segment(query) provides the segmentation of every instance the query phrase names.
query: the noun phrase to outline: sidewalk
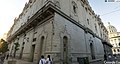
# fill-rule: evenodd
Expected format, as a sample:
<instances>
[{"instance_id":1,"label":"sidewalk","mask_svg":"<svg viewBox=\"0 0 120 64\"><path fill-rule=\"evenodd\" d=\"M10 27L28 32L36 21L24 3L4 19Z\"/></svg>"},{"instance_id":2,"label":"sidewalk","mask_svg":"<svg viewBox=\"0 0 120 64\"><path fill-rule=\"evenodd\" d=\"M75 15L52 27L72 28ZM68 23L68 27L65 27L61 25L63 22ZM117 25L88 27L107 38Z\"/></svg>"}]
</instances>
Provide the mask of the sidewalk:
<instances>
[{"instance_id":1,"label":"sidewalk","mask_svg":"<svg viewBox=\"0 0 120 64\"><path fill-rule=\"evenodd\" d=\"M14 60L18 62L15 64L34 64L36 63L30 62L28 62L23 60L17 59L13 59ZM11 61L12 59L8 59L9 60L4 60L4 63L2 64L8 64L8 61Z\"/></svg>"}]
</instances>

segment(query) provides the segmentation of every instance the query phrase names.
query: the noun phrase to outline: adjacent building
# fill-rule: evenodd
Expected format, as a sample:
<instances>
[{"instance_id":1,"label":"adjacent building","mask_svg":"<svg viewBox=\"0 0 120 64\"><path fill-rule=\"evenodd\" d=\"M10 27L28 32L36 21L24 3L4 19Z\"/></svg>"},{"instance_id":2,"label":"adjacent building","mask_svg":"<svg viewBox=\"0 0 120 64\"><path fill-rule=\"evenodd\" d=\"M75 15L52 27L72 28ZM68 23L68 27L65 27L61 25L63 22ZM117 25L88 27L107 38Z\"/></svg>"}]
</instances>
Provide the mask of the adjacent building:
<instances>
[{"instance_id":1,"label":"adjacent building","mask_svg":"<svg viewBox=\"0 0 120 64\"><path fill-rule=\"evenodd\" d=\"M117 29L109 23L107 24L109 24L107 28L108 29L110 42L112 45L113 46L112 49L113 54L118 55L120 54L120 32L117 32Z\"/></svg>"},{"instance_id":2,"label":"adjacent building","mask_svg":"<svg viewBox=\"0 0 120 64\"><path fill-rule=\"evenodd\" d=\"M18 17L14 19L14 23L7 35L7 40L10 44L9 43L10 48L10 52L9 50L10 55L13 55L14 53L15 47L14 43L20 43L19 50L16 51L16 58L22 59L33 62L37 64L39 62L41 54L42 56L43 54L46 58L47 55L51 55L52 58L54 63L57 64L77 64L81 63L81 60L83 63L92 64L98 64L96 63L102 64L104 59L104 55L112 54L111 48L112 46L109 42L108 36L108 32L100 18L99 15L96 15L90 6L88 1L86 0L29 0L29 2L25 4L25 6L22 12Z\"/></svg>"}]
</instances>

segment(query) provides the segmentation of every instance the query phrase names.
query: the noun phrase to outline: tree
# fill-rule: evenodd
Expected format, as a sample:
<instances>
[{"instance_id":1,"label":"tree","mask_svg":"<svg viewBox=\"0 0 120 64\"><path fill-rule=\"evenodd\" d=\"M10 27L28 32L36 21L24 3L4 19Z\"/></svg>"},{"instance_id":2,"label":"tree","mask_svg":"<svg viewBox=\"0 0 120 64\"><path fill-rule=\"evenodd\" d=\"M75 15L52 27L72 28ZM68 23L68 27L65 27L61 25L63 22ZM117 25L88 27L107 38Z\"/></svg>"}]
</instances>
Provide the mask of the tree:
<instances>
[{"instance_id":1,"label":"tree","mask_svg":"<svg viewBox=\"0 0 120 64\"><path fill-rule=\"evenodd\" d=\"M20 49L19 48L20 44L17 42L15 43L14 44L14 59L16 55L16 51Z\"/></svg>"},{"instance_id":2,"label":"tree","mask_svg":"<svg viewBox=\"0 0 120 64\"><path fill-rule=\"evenodd\" d=\"M8 48L8 43L3 39L1 39L0 42L0 53L4 53L10 50Z\"/></svg>"}]
</instances>

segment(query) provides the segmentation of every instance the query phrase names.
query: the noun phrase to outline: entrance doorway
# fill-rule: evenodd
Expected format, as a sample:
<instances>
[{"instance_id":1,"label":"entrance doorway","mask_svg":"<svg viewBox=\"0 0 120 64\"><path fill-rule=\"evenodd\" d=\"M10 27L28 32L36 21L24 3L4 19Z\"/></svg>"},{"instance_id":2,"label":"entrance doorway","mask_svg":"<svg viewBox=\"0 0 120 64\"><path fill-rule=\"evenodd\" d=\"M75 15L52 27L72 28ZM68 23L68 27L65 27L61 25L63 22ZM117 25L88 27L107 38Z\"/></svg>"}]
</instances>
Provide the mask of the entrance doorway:
<instances>
[{"instance_id":1,"label":"entrance doorway","mask_svg":"<svg viewBox=\"0 0 120 64\"><path fill-rule=\"evenodd\" d=\"M43 35L40 39L40 43L38 44L40 44L38 57L39 59L38 60L38 64L39 62L39 61L41 57L41 56L43 53L43 46L45 38Z\"/></svg>"},{"instance_id":2,"label":"entrance doorway","mask_svg":"<svg viewBox=\"0 0 120 64\"><path fill-rule=\"evenodd\" d=\"M90 50L92 59L96 59L95 58L94 48L92 43L90 43Z\"/></svg>"},{"instance_id":3,"label":"entrance doorway","mask_svg":"<svg viewBox=\"0 0 120 64\"><path fill-rule=\"evenodd\" d=\"M24 46L25 42L23 42L22 47L20 54L20 57L19 58L21 59L23 54Z\"/></svg>"},{"instance_id":4,"label":"entrance doorway","mask_svg":"<svg viewBox=\"0 0 120 64\"><path fill-rule=\"evenodd\" d=\"M40 57L43 53L43 48L44 40L44 36L41 37L40 48Z\"/></svg>"},{"instance_id":5,"label":"entrance doorway","mask_svg":"<svg viewBox=\"0 0 120 64\"><path fill-rule=\"evenodd\" d=\"M65 35L63 38L63 64L68 64L68 39Z\"/></svg>"},{"instance_id":6,"label":"entrance doorway","mask_svg":"<svg viewBox=\"0 0 120 64\"><path fill-rule=\"evenodd\" d=\"M36 45L32 45L31 54L31 62L33 62L34 58L35 46Z\"/></svg>"}]
</instances>

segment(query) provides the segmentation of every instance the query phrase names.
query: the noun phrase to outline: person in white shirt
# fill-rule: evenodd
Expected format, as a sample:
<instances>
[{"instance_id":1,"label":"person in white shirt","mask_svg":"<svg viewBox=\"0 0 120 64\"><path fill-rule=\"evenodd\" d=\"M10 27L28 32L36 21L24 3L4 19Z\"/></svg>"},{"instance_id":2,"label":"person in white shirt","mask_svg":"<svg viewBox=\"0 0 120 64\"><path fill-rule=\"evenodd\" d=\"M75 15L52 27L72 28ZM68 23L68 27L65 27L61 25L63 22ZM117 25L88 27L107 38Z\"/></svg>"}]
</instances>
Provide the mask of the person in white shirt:
<instances>
[{"instance_id":1,"label":"person in white shirt","mask_svg":"<svg viewBox=\"0 0 120 64\"><path fill-rule=\"evenodd\" d=\"M46 60L45 60L43 55L42 55L40 60L39 63L40 64L46 64Z\"/></svg>"},{"instance_id":2,"label":"person in white shirt","mask_svg":"<svg viewBox=\"0 0 120 64\"><path fill-rule=\"evenodd\" d=\"M53 63L51 57L50 59L50 55L48 55L46 60L46 64L52 64Z\"/></svg>"}]
</instances>

